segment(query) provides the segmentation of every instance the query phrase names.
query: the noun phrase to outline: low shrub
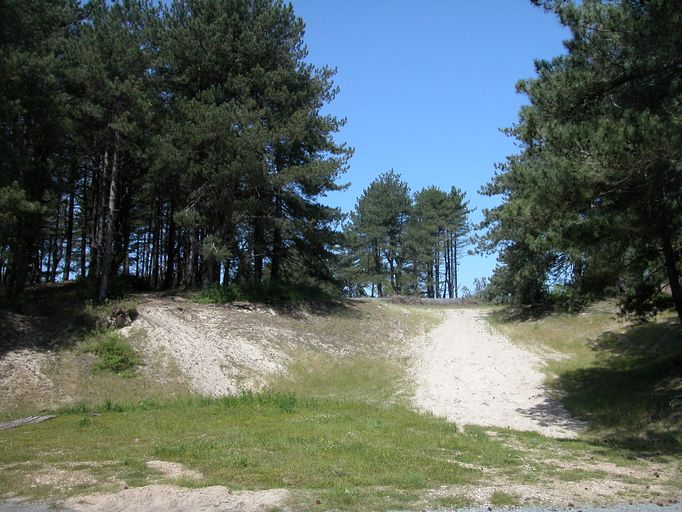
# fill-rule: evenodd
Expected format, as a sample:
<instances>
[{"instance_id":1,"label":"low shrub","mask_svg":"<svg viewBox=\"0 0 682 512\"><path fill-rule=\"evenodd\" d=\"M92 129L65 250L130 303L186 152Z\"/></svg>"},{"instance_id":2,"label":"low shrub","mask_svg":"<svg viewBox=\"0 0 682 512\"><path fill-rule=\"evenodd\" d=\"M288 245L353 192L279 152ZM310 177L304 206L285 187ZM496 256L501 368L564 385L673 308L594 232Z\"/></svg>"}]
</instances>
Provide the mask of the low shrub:
<instances>
[{"instance_id":1,"label":"low shrub","mask_svg":"<svg viewBox=\"0 0 682 512\"><path fill-rule=\"evenodd\" d=\"M96 334L88 341L83 345L83 351L87 353L92 353L98 356L98 360L94 366L92 371L99 372L111 372L126 376L132 376L134 372L134 368L141 363L140 357L132 346L120 333L113 331L105 331Z\"/></svg>"}]
</instances>

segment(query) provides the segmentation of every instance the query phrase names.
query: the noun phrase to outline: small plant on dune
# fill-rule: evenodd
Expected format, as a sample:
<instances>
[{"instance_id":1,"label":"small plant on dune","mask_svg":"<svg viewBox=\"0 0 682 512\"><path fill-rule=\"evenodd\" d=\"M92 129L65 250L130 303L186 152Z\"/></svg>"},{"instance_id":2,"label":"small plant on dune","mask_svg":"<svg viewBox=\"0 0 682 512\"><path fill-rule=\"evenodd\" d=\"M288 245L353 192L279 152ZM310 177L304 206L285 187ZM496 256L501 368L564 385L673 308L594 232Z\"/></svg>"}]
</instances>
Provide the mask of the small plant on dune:
<instances>
[{"instance_id":1,"label":"small plant on dune","mask_svg":"<svg viewBox=\"0 0 682 512\"><path fill-rule=\"evenodd\" d=\"M236 301L242 299L242 295L239 289L233 286L225 286L213 285L197 293L194 297L195 302L206 304L223 304Z\"/></svg>"},{"instance_id":2,"label":"small plant on dune","mask_svg":"<svg viewBox=\"0 0 682 512\"><path fill-rule=\"evenodd\" d=\"M141 358L132 346L120 333L113 331L105 331L96 334L88 341L83 345L83 351L87 353L92 353L99 357L93 368L93 372L112 372L124 376L129 377L133 376L135 367L141 363Z\"/></svg>"}]
</instances>

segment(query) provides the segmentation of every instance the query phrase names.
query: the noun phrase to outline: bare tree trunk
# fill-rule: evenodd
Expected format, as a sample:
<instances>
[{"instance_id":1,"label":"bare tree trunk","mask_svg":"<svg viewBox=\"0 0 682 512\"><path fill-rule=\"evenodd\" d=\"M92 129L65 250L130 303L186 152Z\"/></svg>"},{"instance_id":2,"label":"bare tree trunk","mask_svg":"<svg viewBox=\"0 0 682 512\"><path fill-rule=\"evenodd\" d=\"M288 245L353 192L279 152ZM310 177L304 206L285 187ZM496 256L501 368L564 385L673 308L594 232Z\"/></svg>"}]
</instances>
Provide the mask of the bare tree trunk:
<instances>
[{"instance_id":1,"label":"bare tree trunk","mask_svg":"<svg viewBox=\"0 0 682 512\"><path fill-rule=\"evenodd\" d=\"M195 228L190 228L188 236L189 236L189 250L187 256L185 271L185 285L190 288L195 286L196 269L198 257L198 248L199 244L198 233Z\"/></svg>"},{"instance_id":2,"label":"bare tree trunk","mask_svg":"<svg viewBox=\"0 0 682 512\"><path fill-rule=\"evenodd\" d=\"M453 232L451 235L450 245L451 255L451 272L452 280L451 278L452 290L452 297L457 298L458 293L457 270L457 263L458 265L456 250L456 236Z\"/></svg>"},{"instance_id":3,"label":"bare tree trunk","mask_svg":"<svg viewBox=\"0 0 682 512\"><path fill-rule=\"evenodd\" d=\"M263 223L263 219L261 215L257 215L254 219L253 234L253 259L254 263L253 278L255 283L259 285L262 281L263 273L263 263L265 248L265 232Z\"/></svg>"},{"instance_id":4,"label":"bare tree trunk","mask_svg":"<svg viewBox=\"0 0 682 512\"><path fill-rule=\"evenodd\" d=\"M156 289L159 285L160 275L160 269L161 235L161 207L160 202L156 199L155 206L155 216L153 225L152 256L152 284Z\"/></svg>"},{"instance_id":5,"label":"bare tree trunk","mask_svg":"<svg viewBox=\"0 0 682 512\"><path fill-rule=\"evenodd\" d=\"M271 282L275 282L279 281L280 275L280 264L282 256L283 246L283 238L280 224L282 221L282 214L283 216L281 199L278 197L275 198L275 220L273 228L273 243L271 259Z\"/></svg>"},{"instance_id":6,"label":"bare tree trunk","mask_svg":"<svg viewBox=\"0 0 682 512\"><path fill-rule=\"evenodd\" d=\"M677 266L677 256L673 247L667 224L664 228L661 239L666 271L670 287L674 305L679 320L682 322L682 288L680 282L680 275Z\"/></svg>"},{"instance_id":7,"label":"bare tree trunk","mask_svg":"<svg viewBox=\"0 0 682 512\"><path fill-rule=\"evenodd\" d=\"M66 282L70 279L72 255L73 237L74 207L75 207L75 185L76 173L72 171L71 180L71 189L69 195L66 230L65 237L66 241L65 256L65 260L63 278Z\"/></svg>"},{"instance_id":8,"label":"bare tree trunk","mask_svg":"<svg viewBox=\"0 0 682 512\"><path fill-rule=\"evenodd\" d=\"M49 271L49 281L54 283L56 279L58 267L60 261L63 253L63 247L64 239L61 234L62 214L62 202L60 196L60 201L58 202L57 213L55 223L54 241L52 249L52 265Z\"/></svg>"},{"instance_id":9,"label":"bare tree trunk","mask_svg":"<svg viewBox=\"0 0 682 512\"><path fill-rule=\"evenodd\" d=\"M88 176L89 172L87 166L85 166L85 172L83 180L83 192L82 201L79 206L79 213L81 228L80 268L81 279L85 280L87 276L87 270L86 266L87 262L87 247L88 219L87 211L88 199L87 186L88 188Z\"/></svg>"},{"instance_id":10,"label":"bare tree trunk","mask_svg":"<svg viewBox=\"0 0 682 512\"><path fill-rule=\"evenodd\" d=\"M109 292L109 284L113 254L113 228L115 217L116 198L118 174L118 132L114 132L114 140L111 169L109 179L108 203L103 216L103 226L102 247L100 248L101 258L101 264L99 268L100 277L100 281L98 289L97 301L101 303L105 300Z\"/></svg>"},{"instance_id":11,"label":"bare tree trunk","mask_svg":"<svg viewBox=\"0 0 682 512\"><path fill-rule=\"evenodd\" d=\"M99 165L100 171L96 175L93 171L93 187L91 195L91 227L92 231L91 235L90 268L89 276L94 280L98 280L101 275L102 254L103 250L105 223L108 193L107 186L107 178L109 175L109 148L106 146Z\"/></svg>"}]
</instances>

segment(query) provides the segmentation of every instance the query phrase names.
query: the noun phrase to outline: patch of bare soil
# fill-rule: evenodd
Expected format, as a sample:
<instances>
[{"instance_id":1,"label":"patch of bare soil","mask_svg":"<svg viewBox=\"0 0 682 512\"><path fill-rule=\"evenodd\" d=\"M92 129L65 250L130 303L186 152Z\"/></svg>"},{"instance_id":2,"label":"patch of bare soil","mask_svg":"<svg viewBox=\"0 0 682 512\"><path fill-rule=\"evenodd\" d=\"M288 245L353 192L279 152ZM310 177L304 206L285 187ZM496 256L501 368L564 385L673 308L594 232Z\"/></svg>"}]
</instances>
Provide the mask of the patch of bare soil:
<instances>
[{"instance_id":1,"label":"patch of bare soil","mask_svg":"<svg viewBox=\"0 0 682 512\"><path fill-rule=\"evenodd\" d=\"M484 319L484 311L477 309L447 310L443 323L413 343L414 363L412 371L417 384L414 400L417 407L459 424L473 424L539 432L550 437L567 438L574 437L586 426L571 417L561 403L548 397L543 385L544 377L541 371L542 359L537 355L514 345L504 337L491 331Z\"/></svg>"},{"instance_id":2,"label":"patch of bare soil","mask_svg":"<svg viewBox=\"0 0 682 512\"><path fill-rule=\"evenodd\" d=\"M68 500L63 504L70 509L78 511L103 512L118 512L126 510L137 510L165 512L183 512L188 511L201 512L205 511L238 512L252 512L269 511L281 506L289 496L288 490L280 489L274 489L262 491L231 491L224 487L216 486L199 489L187 489L164 485L152 485L144 487L124 490L116 494L87 496Z\"/></svg>"},{"instance_id":3,"label":"patch of bare soil","mask_svg":"<svg viewBox=\"0 0 682 512\"><path fill-rule=\"evenodd\" d=\"M53 388L53 382L45 373L43 369L49 360L50 352L28 348L19 348L0 355L0 412L5 412L30 399L31 403L37 403L44 406L48 404L50 395Z\"/></svg>"},{"instance_id":4,"label":"patch of bare soil","mask_svg":"<svg viewBox=\"0 0 682 512\"><path fill-rule=\"evenodd\" d=\"M583 506L598 507L605 507L620 503L640 503L644 494L648 500L663 505L678 503L678 498L668 489L658 486L648 486L611 480L591 480L578 482L562 481L528 484L520 484L507 481L503 478L497 477L486 485L476 486L445 486L431 491L424 497L428 500L450 497L460 497L465 496L481 506L494 506L494 495L499 492L509 495L520 504L547 507L551 509L558 507L570 508Z\"/></svg>"},{"instance_id":5,"label":"patch of bare soil","mask_svg":"<svg viewBox=\"0 0 682 512\"><path fill-rule=\"evenodd\" d=\"M258 390L264 386L269 376L285 371L290 358L281 347L281 340L290 334L266 324L261 311L258 320L258 333L254 335L253 321L246 317L253 313L248 310L229 309L221 306L195 304L180 297L162 298L151 297L138 305L138 318L128 330L132 333L143 329L146 339L143 349L150 356L161 351L172 357L182 374L186 376L193 390L203 395L218 396L237 393L243 390Z\"/></svg>"},{"instance_id":6,"label":"patch of bare soil","mask_svg":"<svg viewBox=\"0 0 682 512\"><path fill-rule=\"evenodd\" d=\"M0 413L5 412L30 398L33 403L37 402L42 405L47 404L49 394L53 386L53 382L43 371L44 366L48 359L46 351L42 349L45 344L40 337L40 329L36 327L40 322L33 318L7 311L0 311Z\"/></svg>"},{"instance_id":7,"label":"patch of bare soil","mask_svg":"<svg viewBox=\"0 0 682 512\"><path fill-rule=\"evenodd\" d=\"M157 460L147 461L146 465L150 468L157 471L162 474L164 478L175 480L181 479L188 480L193 480L197 481L203 479L203 474L198 471L189 469L180 463Z\"/></svg>"}]
</instances>

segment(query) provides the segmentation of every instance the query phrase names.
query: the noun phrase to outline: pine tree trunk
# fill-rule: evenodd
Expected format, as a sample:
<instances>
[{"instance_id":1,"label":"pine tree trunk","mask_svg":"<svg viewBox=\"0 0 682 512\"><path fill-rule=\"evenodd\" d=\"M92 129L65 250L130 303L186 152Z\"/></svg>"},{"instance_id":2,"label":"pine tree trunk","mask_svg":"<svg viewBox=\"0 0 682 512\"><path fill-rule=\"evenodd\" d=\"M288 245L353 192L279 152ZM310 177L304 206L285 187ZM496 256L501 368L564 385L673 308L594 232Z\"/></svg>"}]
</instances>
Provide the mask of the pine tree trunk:
<instances>
[{"instance_id":1,"label":"pine tree trunk","mask_svg":"<svg viewBox=\"0 0 682 512\"><path fill-rule=\"evenodd\" d=\"M682 322L682 288L680 282L680 275L677 266L678 259L673 247L669 230L667 224L663 230L661 239L666 271L670 287L674 305L679 320Z\"/></svg>"},{"instance_id":2,"label":"pine tree trunk","mask_svg":"<svg viewBox=\"0 0 682 512\"><path fill-rule=\"evenodd\" d=\"M197 230L190 227L189 238L189 249L187 257L185 273L185 285L190 288L194 287L195 283L196 267L198 256L198 247L199 243Z\"/></svg>"},{"instance_id":3,"label":"pine tree trunk","mask_svg":"<svg viewBox=\"0 0 682 512\"><path fill-rule=\"evenodd\" d=\"M160 265L161 239L161 225L162 221L161 216L161 206L158 200L155 201L155 214L152 242L152 284L154 288L158 288L160 276Z\"/></svg>"},{"instance_id":4,"label":"pine tree trunk","mask_svg":"<svg viewBox=\"0 0 682 512\"><path fill-rule=\"evenodd\" d=\"M172 200L169 205L169 213L167 243L166 249L167 257L167 261L164 282L164 288L171 288L173 285L175 270L176 250L175 233L176 229L174 215L174 204Z\"/></svg>"},{"instance_id":5,"label":"pine tree trunk","mask_svg":"<svg viewBox=\"0 0 682 512\"><path fill-rule=\"evenodd\" d=\"M100 165L100 172L93 176L93 187L91 195L91 229L90 270L89 274L94 280L99 279L101 273L105 212L107 205L106 179L108 175L109 163L109 149L107 146L104 151Z\"/></svg>"},{"instance_id":6,"label":"pine tree trunk","mask_svg":"<svg viewBox=\"0 0 682 512\"><path fill-rule=\"evenodd\" d=\"M64 270L63 277L64 281L70 280L73 240L73 226L74 218L75 196L75 172L72 172L71 179L71 188L69 196L67 218L67 223L65 237L66 241Z\"/></svg>"},{"instance_id":7,"label":"pine tree trunk","mask_svg":"<svg viewBox=\"0 0 682 512\"><path fill-rule=\"evenodd\" d=\"M458 260L457 251L457 236L455 235L452 240L452 274L454 283L455 293L455 299L459 298L458 291L457 292L458 287L457 280L457 258Z\"/></svg>"},{"instance_id":8,"label":"pine tree trunk","mask_svg":"<svg viewBox=\"0 0 682 512\"><path fill-rule=\"evenodd\" d=\"M114 138L111 169L109 176L108 199L106 206L103 212L103 233L101 238L102 242L100 249L101 255L99 269L99 283L97 300L100 304L107 298L109 291L109 285L113 255L113 242L116 198L118 175L119 168L118 163L118 132L114 132Z\"/></svg>"},{"instance_id":9,"label":"pine tree trunk","mask_svg":"<svg viewBox=\"0 0 682 512\"><path fill-rule=\"evenodd\" d=\"M261 215L257 215L254 219L253 234L253 257L254 265L253 276L255 284L259 284L262 282L263 272L263 260L265 245L265 237L263 219Z\"/></svg>"},{"instance_id":10,"label":"pine tree trunk","mask_svg":"<svg viewBox=\"0 0 682 512\"><path fill-rule=\"evenodd\" d=\"M379 251L378 246L375 242L373 250L375 270L376 275L380 277L382 273L381 258ZM383 288L382 284L378 279L377 284L377 293L378 297L383 298Z\"/></svg>"},{"instance_id":11,"label":"pine tree trunk","mask_svg":"<svg viewBox=\"0 0 682 512\"><path fill-rule=\"evenodd\" d=\"M280 264L282 256L283 244L283 239L280 225L283 213L281 199L278 197L275 198L275 212L274 210L275 219L273 229L273 243L271 259L271 282L275 283L279 281L280 277Z\"/></svg>"},{"instance_id":12,"label":"pine tree trunk","mask_svg":"<svg viewBox=\"0 0 682 512\"><path fill-rule=\"evenodd\" d=\"M88 183L88 171L86 166L85 169L85 174L83 180L83 196L82 201L80 204L79 212L81 232L80 263L80 268L81 280L86 280L87 276L87 249L88 217L87 213L88 195L87 191Z\"/></svg>"},{"instance_id":13,"label":"pine tree trunk","mask_svg":"<svg viewBox=\"0 0 682 512\"><path fill-rule=\"evenodd\" d=\"M47 261L45 265L45 271L42 270L42 263L43 259L41 257L41 270L40 275L45 277L45 282L49 282L51 275L51 267L53 248L56 242L54 237L55 236L51 237L47 252ZM41 281L43 279L38 279Z\"/></svg>"},{"instance_id":14,"label":"pine tree trunk","mask_svg":"<svg viewBox=\"0 0 682 512\"><path fill-rule=\"evenodd\" d=\"M52 266L48 269L49 273L49 281L53 283L56 282L56 278L59 264L61 260L64 240L61 235L62 213L62 202L60 196L60 200L58 203L55 225L54 240L52 248Z\"/></svg>"},{"instance_id":15,"label":"pine tree trunk","mask_svg":"<svg viewBox=\"0 0 682 512\"><path fill-rule=\"evenodd\" d=\"M440 295L440 251L437 245L434 249L434 262L435 284L435 298L441 298Z\"/></svg>"}]
</instances>

